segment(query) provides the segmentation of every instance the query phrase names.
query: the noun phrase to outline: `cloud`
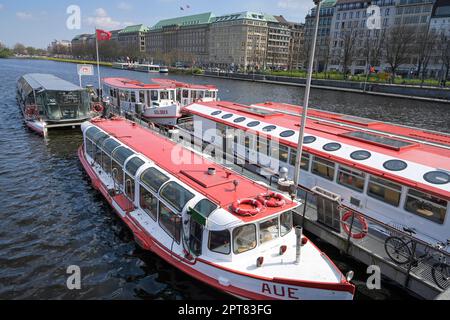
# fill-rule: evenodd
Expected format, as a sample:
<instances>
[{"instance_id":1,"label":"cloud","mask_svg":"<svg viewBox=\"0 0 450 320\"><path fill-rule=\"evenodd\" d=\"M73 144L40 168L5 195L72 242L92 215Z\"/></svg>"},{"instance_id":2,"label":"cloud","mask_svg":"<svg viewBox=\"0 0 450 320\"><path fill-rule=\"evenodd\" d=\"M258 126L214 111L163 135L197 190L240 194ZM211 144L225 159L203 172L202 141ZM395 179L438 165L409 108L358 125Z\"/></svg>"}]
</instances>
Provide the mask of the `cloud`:
<instances>
[{"instance_id":1,"label":"cloud","mask_svg":"<svg viewBox=\"0 0 450 320\"><path fill-rule=\"evenodd\" d=\"M16 14L17 18L18 18L22 20L28 20L32 18L33 18L32 14L27 12L17 12Z\"/></svg>"},{"instance_id":2,"label":"cloud","mask_svg":"<svg viewBox=\"0 0 450 320\"><path fill-rule=\"evenodd\" d=\"M124 1L120 2L117 6L117 8L121 10L128 11L132 9L132 5L126 2L122 2Z\"/></svg>"},{"instance_id":3,"label":"cloud","mask_svg":"<svg viewBox=\"0 0 450 320\"><path fill-rule=\"evenodd\" d=\"M87 20L88 25L97 27L102 28L109 29L118 28L126 26L126 24L122 22L115 20L111 17L110 17L105 9L101 8L97 8L95 11L95 16L88 17L86 20Z\"/></svg>"}]
</instances>

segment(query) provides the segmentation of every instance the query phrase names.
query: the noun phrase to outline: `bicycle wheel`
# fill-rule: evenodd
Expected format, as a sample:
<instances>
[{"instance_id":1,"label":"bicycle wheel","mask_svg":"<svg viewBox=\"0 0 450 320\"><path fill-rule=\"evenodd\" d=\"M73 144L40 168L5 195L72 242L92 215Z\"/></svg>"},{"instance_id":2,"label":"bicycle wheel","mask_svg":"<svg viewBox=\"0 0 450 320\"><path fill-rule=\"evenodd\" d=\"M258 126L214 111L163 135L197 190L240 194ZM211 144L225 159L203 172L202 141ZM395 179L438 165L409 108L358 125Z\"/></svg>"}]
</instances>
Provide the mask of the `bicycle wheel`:
<instances>
[{"instance_id":1,"label":"bicycle wheel","mask_svg":"<svg viewBox=\"0 0 450 320\"><path fill-rule=\"evenodd\" d=\"M400 238L396 237L388 237L385 242L385 248L386 252L391 259L398 264L401 265L405 264L409 262L412 254L410 249L408 245L405 241Z\"/></svg>"},{"instance_id":2,"label":"bicycle wheel","mask_svg":"<svg viewBox=\"0 0 450 320\"><path fill-rule=\"evenodd\" d=\"M450 286L450 266L445 263L440 262L442 263L436 263L432 268L432 273L433 279L439 288L443 289L444 290L448 289Z\"/></svg>"}]
</instances>

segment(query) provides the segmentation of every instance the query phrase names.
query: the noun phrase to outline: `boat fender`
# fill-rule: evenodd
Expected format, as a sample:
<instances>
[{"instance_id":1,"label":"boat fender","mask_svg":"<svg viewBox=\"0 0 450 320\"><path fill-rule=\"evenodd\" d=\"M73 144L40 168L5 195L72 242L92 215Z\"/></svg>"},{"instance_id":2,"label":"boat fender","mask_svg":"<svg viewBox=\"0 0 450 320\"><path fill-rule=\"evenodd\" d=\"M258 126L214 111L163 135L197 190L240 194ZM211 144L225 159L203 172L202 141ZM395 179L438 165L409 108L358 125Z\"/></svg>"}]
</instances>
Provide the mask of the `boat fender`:
<instances>
[{"instance_id":1,"label":"boat fender","mask_svg":"<svg viewBox=\"0 0 450 320\"><path fill-rule=\"evenodd\" d=\"M272 191L268 191L270 192L260 194L257 198L257 200L263 204L264 206L269 207L275 208L278 207L283 207L286 203L285 199L284 199L283 195L280 194Z\"/></svg>"},{"instance_id":2,"label":"boat fender","mask_svg":"<svg viewBox=\"0 0 450 320\"><path fill-rule=\"evenodd\" d=\"M262 203L259 201L255 199L243 199L237 201L232 204L232 211L236 214L243 216L254 216L260 213L264 207ZM250 205L254 207L253 209L244 209L240 208L240 205Z\"/></svg>"},{"instance_id":3,"label":"boat fender","mask_svg":"<svg viewBox=\"0 0 450 320\"><path fill-rule=\"evenodd\" d=\"M355 219L357 219L361 225L362 226L362 230L358 233L354 233L354 232L350 233L350 226L347 222L347 220L351 219L353 213L352 211L348 211L343 215L341 224L346 234L350 235L353 239L362 239L367 235L368 231L368 224L365 218L359 214L355 214Z\"/></svg>"}]
</instances>

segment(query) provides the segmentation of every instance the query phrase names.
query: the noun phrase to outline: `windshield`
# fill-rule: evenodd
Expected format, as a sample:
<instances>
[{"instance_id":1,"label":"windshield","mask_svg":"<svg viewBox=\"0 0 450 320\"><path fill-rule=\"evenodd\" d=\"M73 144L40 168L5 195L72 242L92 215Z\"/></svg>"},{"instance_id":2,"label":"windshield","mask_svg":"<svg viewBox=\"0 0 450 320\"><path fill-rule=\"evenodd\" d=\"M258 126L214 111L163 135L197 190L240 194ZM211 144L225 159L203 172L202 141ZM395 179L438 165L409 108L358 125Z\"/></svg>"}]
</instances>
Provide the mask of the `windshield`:
<instances>
[{"instance_id":1,"label":"windshield","mask_svg":"<svg viewBox=\"0 0 450 320\"><path fill-rule=\"evenodd\" d=\"M64 120L84 118L88 116L89 108L89 104L88 93L85 91L49 91L44 94L45 107L47 112L48 119L53 120Z\"/></svg>"}]
</instances>

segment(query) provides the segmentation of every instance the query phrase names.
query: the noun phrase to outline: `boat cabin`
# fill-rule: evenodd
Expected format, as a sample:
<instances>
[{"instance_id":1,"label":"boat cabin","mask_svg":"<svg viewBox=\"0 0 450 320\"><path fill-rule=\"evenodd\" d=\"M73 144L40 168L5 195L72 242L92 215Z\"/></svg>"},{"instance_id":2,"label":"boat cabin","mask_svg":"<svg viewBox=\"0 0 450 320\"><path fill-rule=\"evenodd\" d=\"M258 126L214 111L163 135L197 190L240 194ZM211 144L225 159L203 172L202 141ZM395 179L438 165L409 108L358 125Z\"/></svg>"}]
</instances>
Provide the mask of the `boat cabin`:
<instances>
[{"instance_id":1,"label":"boat cabin","mask_svg":"<svg viewBox=\"0 0 450 320\"><path fill-rule=\"evenodd\" d=\"M201 85L184 83L179 81L167 79L152 79L153 82L160 84L171 85L177 87L177 100L181 105L183 107L191 104L198 101L210 102L211 101L218 101L218 90L216 86L210 85Z\"/></svg>"},{"instance_id":2,"label":"boat cabin","mask_svg":"<svg viewBox=\"0 0 450 320\"><path fill-rule=\"evenodd\" d=\"M41 119L50 122L60 123L85 121L90 118L90 99L86 90L60 78L49 74L27 74L20 78L17 85L17 97L25 117L27 120L36 119Z\"/></svg>"},{"instance_id":3,"label":"boat cabin","mask_svg":"<svg viewBox=\"0 0 450 320\"><path fill-rule=\"evenodd\" d=\"M300 185L310 190L317 186L338 197L344 205L385 224L401 228L406 227L417 231L416 236L426 242L434 245L438 242L446 243L450 236L450 211L449 207L450 191L450 137L440 136L441 145L420 141L413 139L382 133L383 125L374 121L367 121L359 126L346 126L341 123L332 123L316 119L307 119L304 142L304 150L301 161ZM271 110L256 105L248 106L227 102L197 102L185 108L185 112L193 115L194 131L195 138L203 144L219 150L228 150L234 157L234 161L244 164L251 163L261 168L261 172L279 174L281 168L286 168L292 180L294 173L299 132L300 117L278 111L283 106L274 104ZM323 222L339 232L340 228L338 212L324 212ZM194 125L201 124L201 128Z\"/></svg>"}]
</instances>

